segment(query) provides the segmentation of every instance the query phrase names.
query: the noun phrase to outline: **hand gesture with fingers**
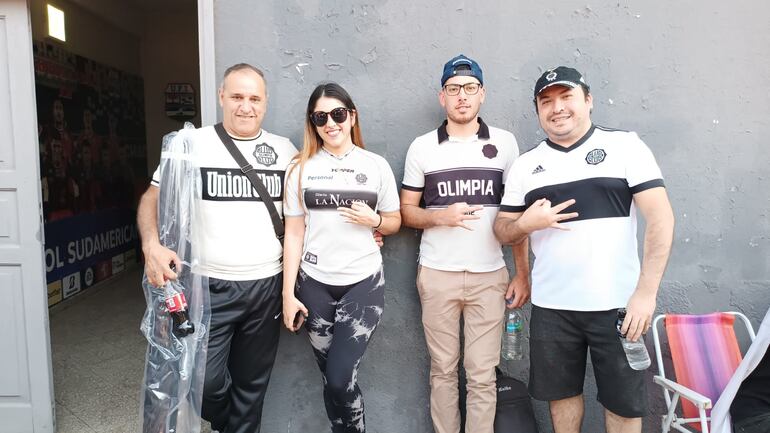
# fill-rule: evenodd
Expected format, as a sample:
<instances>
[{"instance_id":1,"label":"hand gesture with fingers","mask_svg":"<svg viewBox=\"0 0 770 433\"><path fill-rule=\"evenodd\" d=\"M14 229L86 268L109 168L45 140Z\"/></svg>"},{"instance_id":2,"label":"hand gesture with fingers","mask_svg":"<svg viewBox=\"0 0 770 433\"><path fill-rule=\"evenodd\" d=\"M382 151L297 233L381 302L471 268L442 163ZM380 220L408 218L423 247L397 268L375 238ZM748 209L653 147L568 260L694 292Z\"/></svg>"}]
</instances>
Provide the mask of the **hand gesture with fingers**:
<instances>
[{"instance_id":1,"label":"hand gesture with fingers","mask_svg":"<svg viewBox=\"0 0 770 433\"><path fill-rule=\"evenodd\" d=\"M560 223L563 221L578 217L578 212L560 213L565 209L575 203L575 199L570 199L552 207L551 203L548 199L542 198L533 203L530 207L526 209L519 219L519 223L524 230L528 233L549 228L553 228L563 230L569 230L569 228Z\"/></svg>"},{"instance_id":2,"label":"hand gesture with fingers","mask_svg":"<svg viewBox=\"0 0 770 433\"><path fill-rule=\"evenodd\" d=\"M350 208L346 207L338 207L337 209L346 222L366 226L372 228L379 226L382 217L378 214L366 204L361 202L353 202Z\"/></svg>"},{"instance_id":3,"label":"hand gesture with fingers","mask_svg":"<svg viewBox=\"0 0 770 433\"><path fill-rule=\"evenodd\" d=\"M452 204L442 211L442 214L439 225L443 225L453 227L461 227L468 230L474 230L466 224L466 221L476 220L480 219L479 213L483 210L483 206L479 205L471 206L464 202L460 202Z\"/></svg>"}]
</instances>

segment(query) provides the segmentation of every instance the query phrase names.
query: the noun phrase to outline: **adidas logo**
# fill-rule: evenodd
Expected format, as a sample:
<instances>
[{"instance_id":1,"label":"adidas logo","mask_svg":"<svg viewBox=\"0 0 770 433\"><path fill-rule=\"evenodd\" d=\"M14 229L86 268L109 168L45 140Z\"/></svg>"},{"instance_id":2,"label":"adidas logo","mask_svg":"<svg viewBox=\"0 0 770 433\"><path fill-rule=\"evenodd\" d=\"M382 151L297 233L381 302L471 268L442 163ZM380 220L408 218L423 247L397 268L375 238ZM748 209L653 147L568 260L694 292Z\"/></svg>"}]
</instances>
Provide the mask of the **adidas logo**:
<instances>
[{"instance_id":1,"label":"adidas logo","mask_svg":"<svg viewBox=\"0 0 770 433\"><path fill-rule=\"evenodd\" d=\"M540 165L538 165L533 171L532 173L533 175L539 173L543 172L546 170Z\"/></svg>"}]
</instances>

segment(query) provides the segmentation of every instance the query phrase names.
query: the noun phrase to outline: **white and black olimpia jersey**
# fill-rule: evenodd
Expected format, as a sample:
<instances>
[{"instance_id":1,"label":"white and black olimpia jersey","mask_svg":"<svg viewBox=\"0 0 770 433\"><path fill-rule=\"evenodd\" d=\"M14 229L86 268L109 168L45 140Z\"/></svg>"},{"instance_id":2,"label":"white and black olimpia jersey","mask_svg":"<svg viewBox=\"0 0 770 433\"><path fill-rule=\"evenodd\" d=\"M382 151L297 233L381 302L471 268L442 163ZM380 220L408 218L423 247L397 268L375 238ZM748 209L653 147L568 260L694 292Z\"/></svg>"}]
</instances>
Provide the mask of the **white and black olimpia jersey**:
<instances>
[{"instance_id":1,"label":"white and black olimpia jersey","mask_svg":"<svg viewBox=\"0 0 770 433\"><path fill-rule=\"evenodd\" d=\"M664 186L661 172L650 149L635 133L592 126L585 136L568 149L546 140L533 149L521 155L514 165L508 177L501 210L508 212L522 212L538 199L547 198L554 205L569 199L575 199L576 203L564 212L579 212L579 217L562 223L570 229L566 231L550 228L534 232L530 235L531 245L535 258L532 274L532 303L545 308L584 311L599 311L624 307L637 284L640 268L637 246L637 219L633 195L647 189Z\"/></svg>"},{"instance_id":2,"label":"white and black olimpia jersey","mask_svg":"<svg viewBox=\"0 0 770 433\"><path fill-rule=\"evenodd\" d=\"M465 202L470 205L481 205L485 208L479 213L480 219L465 222L474 230L469 230L459 227L434 227L423 230L420 247L420 263L430 268L447 271L490 272L505 266L501 245L494 236L493 225L502 197L504 180L519 151L514 134L504 130L487 126L479 117L479 130L476 136L466 140L448 136L445 121L438 129L416 138L410 146L406 158L402 189L421 192L426 209L442 209L459 202Z\"/></svg>"},{"instance_id":3,"label":"white and black olimpia jersey","mask_svg":"<svg viewBox=\"0 0 770 433\"><path fill-rule=\"evenodd\" d=\"M206 276L232 281L255 280L269 277L281 272L282 247L276 238L269 214L259 195L220 140L212 125L200 129L179 131L186 134L191 144L191 159L200 172L201 190L193 233L193 248L200 259L200 272ZM293 144L286 138L262 130L256 138L249 140L232 139L235 144L263 181L279 213L282 212L283 189L286 167L297 151ZM157 169L151 183L158 187L160 175Z\"/></svg>"},{"instance_id":4,"label":"white and black olimpia jersey","mask_svg":"<svg viewBox=\"0 0 770 433\"><path fill-rule=\"evenodd\" d=\"M387 212L399 211L400 205L394 176L388 162L382 157L359 147L354 146L347 154L339 158L322 149L306 162L301 176L302 200L298 194L299 167L291 171L286 182L286 200L284 212L286 216L304 216L306 228L300 268L314 279L323 283L333 285L346 285L356 283L373 274L383 265L379 248L374 241L373 228L345 222L337 208L343 206L349 207L356 201L364 203L376 211Z\"/></svg>"}]
</instances>

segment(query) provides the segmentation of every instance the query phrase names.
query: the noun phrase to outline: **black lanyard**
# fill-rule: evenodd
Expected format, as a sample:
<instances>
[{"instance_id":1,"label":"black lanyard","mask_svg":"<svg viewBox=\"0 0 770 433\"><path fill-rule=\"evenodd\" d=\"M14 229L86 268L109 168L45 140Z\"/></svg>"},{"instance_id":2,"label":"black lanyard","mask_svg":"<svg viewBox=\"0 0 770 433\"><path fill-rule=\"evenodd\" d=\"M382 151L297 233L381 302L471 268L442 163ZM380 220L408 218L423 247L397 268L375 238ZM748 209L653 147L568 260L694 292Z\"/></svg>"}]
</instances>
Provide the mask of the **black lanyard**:
<instances>
[{"instance_id":1,"label":"black lanyard","mask_svg":"<svg viewBox=\"0 0 770 433\"><path fill-rule=\"evenodd\" d=\"M273 202L273 199L256 173L253 166L249 164L243 155L237 148L232 139L226 132L222 123L217 123L214 128L220 139L237 163L242 173L246 175L258 193L266 207L269 213L277 239L283 245L284 233L284 224Z\"/></svg>"}]
</instances>

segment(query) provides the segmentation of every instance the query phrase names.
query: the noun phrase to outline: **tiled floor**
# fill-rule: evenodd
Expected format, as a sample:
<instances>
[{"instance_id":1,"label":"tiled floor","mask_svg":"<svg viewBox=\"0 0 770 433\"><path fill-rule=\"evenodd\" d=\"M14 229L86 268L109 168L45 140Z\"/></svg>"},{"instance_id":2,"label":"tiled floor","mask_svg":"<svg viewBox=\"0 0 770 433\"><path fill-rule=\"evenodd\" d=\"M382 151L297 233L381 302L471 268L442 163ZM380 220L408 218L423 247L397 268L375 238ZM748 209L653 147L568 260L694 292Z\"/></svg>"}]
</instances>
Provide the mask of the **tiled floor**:
<instances>
[{"instance_id":1,"label":"tiled floor","mask_svg":"<svg viewBox=\"0 0 770 433\"><path fill-rule=\"evenodd\" d=\"M138 328L145 308L144 298L140 284L141 270L137 267L106 283L102 287L98 286L50 310L50 329L52 350L57 433L140 433L139 390L143 375L146 341ZM204 433L210 431L204 426Z\"/></svg>"}]
</instances>

